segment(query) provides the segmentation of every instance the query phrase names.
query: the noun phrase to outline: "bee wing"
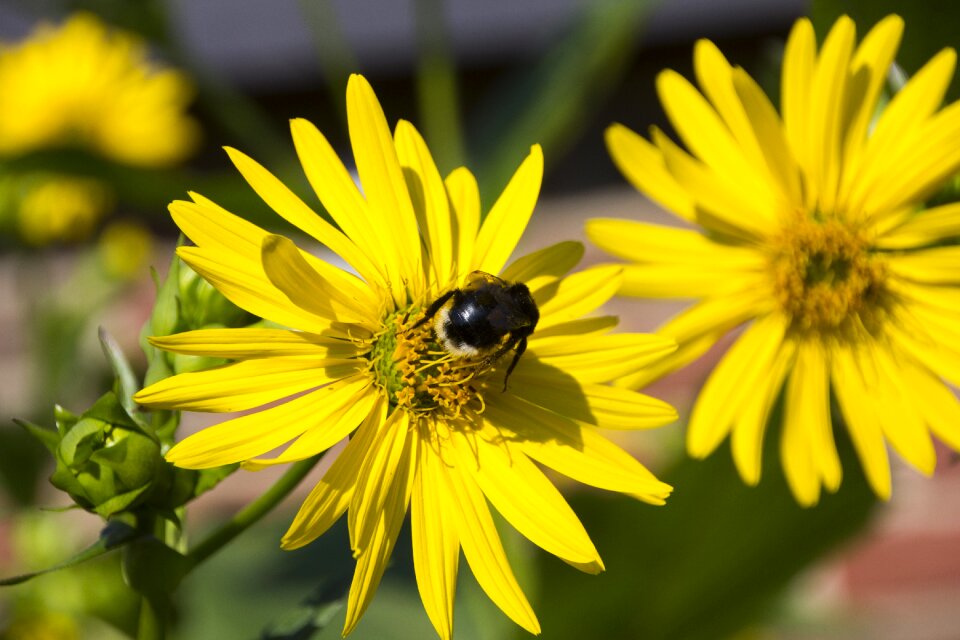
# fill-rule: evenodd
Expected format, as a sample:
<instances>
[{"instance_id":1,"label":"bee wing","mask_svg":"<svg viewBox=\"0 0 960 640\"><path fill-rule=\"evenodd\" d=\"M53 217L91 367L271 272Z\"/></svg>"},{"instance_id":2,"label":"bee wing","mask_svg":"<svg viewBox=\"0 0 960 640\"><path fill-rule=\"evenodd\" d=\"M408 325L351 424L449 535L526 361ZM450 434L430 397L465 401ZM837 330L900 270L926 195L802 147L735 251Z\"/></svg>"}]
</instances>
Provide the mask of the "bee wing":
<instances>
[{"instance_id":1,"label":"bee wing","mask_svg":"<svg viewBox=\"0 0 960 640\"><path fill-rule=\"evenodd\" d=\"M465 291L475 291L486 285L498 287L504 287L508 286L506 281L494 275L481 271L474 271L467 276L466 283L462 290Z\"/></svg>"}]
</instances>

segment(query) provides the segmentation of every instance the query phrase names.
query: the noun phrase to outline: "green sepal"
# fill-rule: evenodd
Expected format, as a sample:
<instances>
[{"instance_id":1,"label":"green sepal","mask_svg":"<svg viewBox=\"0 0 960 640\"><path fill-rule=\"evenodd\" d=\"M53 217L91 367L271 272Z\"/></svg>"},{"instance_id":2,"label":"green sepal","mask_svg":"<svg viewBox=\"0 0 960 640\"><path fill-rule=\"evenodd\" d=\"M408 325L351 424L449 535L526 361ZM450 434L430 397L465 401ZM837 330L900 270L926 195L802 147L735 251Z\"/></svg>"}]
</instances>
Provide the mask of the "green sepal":
<instances>
[{"instance_id":1,"label":"green sepal","mask_svg":"<svg viewBox=\"0 0 960 640\"><path fill-rule=\"evenodd\" d=\"M132 399L138 388L138 381L129 362L118 344L106 331L103 327L98 327L98 337L105 356L113 369L117 384L117 394L121 404L131 418L138 422L140 421L136 402Z\"/></svg>"},{"instance_id":2,"label":"green sepal","mask_svg":"<svg viewBox=\"0 0 960 640\"><path fill-rule=\"evenodd\" d=\"M139 593L150 596L168 594L174 591L191 567L189 559L154 537L150 536L139 540L134 544L127 545L123 552L122 565L123 575L125 583Z\"/></svg>"},{"instance_id":3,"label":"green sepal","mask_svg":"<svg viewBox=\"0 0 960 640\"><path fill-rule=\"evenodd\" d=\"M154 307L150 317L141 330L140 345L147 358L148 364L144 382L145 387L173 374L166 353L153 347L147 339L152 336L161 336L176 333L181 327L181 310L179 297L180 259L174 254L171 260L167 278L161 283L155 270L151 271L157 291ZM182 235L177 246L183 243Z\"/></svg>"},{"instance_id":4,"label":"green sepal","mask_svg":"<svg viewBox=\"0 0 960 640\"><path fill-rule=\"evenodd\" d=\"M28 421L14 418L13 422L20 426L43 445L51 454L55 454L60 440L59 434L55 431L46 428Z\"/></svg>"},{"instance_id":5,"label":"green sepal","mask_svg":"<svg viewBox=\"0 0 960 640\"><path fill-rule=\"evenodd\" d=\"M70 428L78 421L80 417L66 409L57 403L54 407L54 413L55 423L57 430L62 437L66 432Z\"/></svg>"}]
</instances>

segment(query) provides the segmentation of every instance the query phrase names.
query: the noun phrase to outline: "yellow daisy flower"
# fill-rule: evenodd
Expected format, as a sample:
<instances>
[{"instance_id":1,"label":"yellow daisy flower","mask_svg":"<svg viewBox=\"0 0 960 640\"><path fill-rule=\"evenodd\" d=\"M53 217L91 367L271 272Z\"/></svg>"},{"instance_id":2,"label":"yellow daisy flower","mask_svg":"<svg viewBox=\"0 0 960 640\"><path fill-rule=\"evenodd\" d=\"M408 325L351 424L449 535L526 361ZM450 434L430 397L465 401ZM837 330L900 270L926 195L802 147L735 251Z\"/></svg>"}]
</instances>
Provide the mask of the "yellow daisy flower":
<instances>
[{"instance_id":1,"label":"yellow daisy flower","mask_svg":"<svg viewBox=\"0 0 960 640\"><path fill-rule=\"evenodd\" d=\"M600 557L576 516L536 462L584 483L661 505L671 489L596 430L656 427L676 419L674 409L659 400L605 384L671 352L676 343L658 336L610 333L615 317L583 317L607 301L620 285L622 268L612 265L567 275L583 254L580 244L565 241L506 264L534 208L542 179L543 155L535 145L481 225L477 182L464 167L442 179L421 136L409 122L400 121L393 136L371 86L357 74L348 81L347 102L350 138L363 192L359 190L323 135L307 120L292 120L292 137L309 182L340 229L331 226L263 167L235 149L227 152L251 187L282 217L337 253L359 276L326 263L193 193L193 202L174 202L169 209L178 225L197 246L178 249L180 257L240 307L289 329L209 329L150 339L155 346L181 353L228 357L238 362L213 370L174 376L142 390L136 400L151 407L218 412L240 411L289 400L209 428L183 440L168 452L167 459L184 468L206 468L242 461L249 470L311 457L352 434L349 443L307 498L282 541L283 548L299 548L321 535L346 511L357 565L348 599L345 634L353 630L378 585L409 506L417 583L428 615L441 638L452 634L454 593L460 549L481 587L509 617L533 634L541 627L508 565L487 501L532 542L590 574L603 569ZM481 281L498 288L497 274L507 283L524 283L539 308L539 322L504 391L509 354L494 362L483 354L449 353L435 333L436 318L449 317L449 306L426 318L433 301ZM276 458L261 456L292 441ZM515 311L499 303L492 314Z\"/></svg>"},{"instance_id":2,"label":"yellow daisy flower","mask_svg":"<svg viewBox=\"0 0 960 640\"><path fill-rule=\"evenodd\" d=\"M199 130L195 122L185 115L185 108L192 96L190 85L182 73L150 64L146 46L134 35L110 29L92 14L78 12L60 26L40 25L28 39L18 44L0 43L0 155L20 154L47 147L80 144L121 162L151 167L171 164L183 159L196 145Z\"/></svg>"},{"instance_id":3,"label":"yellow daisy flower","mask_svg":"<svg viewBox=\"0 0 960 640\"><path fill-rule=\"evenodd\" d=\"M834 492L841 482L841 469L832 433L831 389L867 477L877 496L888 499L892 487L885 441L916 469L930 475L936 463L930 433L960 451L960 406L943 380L960 385L960 246L943 246L960 234L960 204L951 204L920 211L923 202L960 168L960 103L937 110L953 75L956 56L952 48L941 51L897 93L874 122L875 111L904 27L898 15L880 21L856 47L855 26L847 16L836 21L818 54L812 24L803 18L794 25L786 46L781 87L782 118L749 74L731 65L711 42L699 41L694 50L695 71L700 90L672 70L663 71L656 81L660 99L687 152L654 128L649 142L617 123L607 130L607 145L619 169L641 192L698 230L690 230L619 220L593 220L587 224L588 237L609 252L634 262L626 267L622 292L633 296L694 298L699 301L663 326L660 333L678 340L679 350L661 365L625 379L625 386L638 388L662 374L695 360L733 328L748 324L701 390L688 425L688 451L704 458L730 433L734 460L745 482L759 482L762 441L769 413L782 392L785 405L780 452L787 479L799 503L817 503L822 486Z\"/></svg>"}]
</instances>

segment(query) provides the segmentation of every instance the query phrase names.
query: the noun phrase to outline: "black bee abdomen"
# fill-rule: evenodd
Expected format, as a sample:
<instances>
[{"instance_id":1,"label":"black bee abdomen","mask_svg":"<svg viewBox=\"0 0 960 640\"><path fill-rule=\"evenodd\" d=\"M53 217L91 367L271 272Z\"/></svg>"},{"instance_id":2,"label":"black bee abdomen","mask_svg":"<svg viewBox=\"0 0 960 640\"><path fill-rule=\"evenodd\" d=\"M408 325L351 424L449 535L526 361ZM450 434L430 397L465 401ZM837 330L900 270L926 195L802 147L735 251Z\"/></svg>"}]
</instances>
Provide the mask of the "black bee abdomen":
<instances>
[{"instance_id":1,"label":"black bee abdomen","mask_svg":"<svg viewBox=\"0 0 960 640\"><path fill-rule=\"evenodd\" d=\"M495 313L497 302L494 297L479 291L465 294L457 292L454 296L454 301L447 316L444 326L447 339L457 345L466 345L480 350L491 349L499 343L507 331L495 325L496 317Z\"/></svg>"}]
</instances>

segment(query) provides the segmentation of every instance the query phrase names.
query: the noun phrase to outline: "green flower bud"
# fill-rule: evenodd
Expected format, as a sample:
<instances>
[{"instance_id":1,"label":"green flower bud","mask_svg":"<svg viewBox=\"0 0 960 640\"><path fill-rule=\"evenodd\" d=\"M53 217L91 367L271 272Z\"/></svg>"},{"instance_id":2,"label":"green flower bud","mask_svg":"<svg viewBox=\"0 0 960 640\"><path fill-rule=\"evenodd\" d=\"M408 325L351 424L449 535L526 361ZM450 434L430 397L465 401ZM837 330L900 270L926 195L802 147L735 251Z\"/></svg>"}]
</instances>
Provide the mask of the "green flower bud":
<instances>
[{"instance_id":1,"label":"green flower bud","mask_svg":"<svg viewBox=\"0 0 960 640\"><path fill-rule=\"evenodd\" d=\"M58 467L51 477L52 484L69 494L77 504L106 518L122 511L129 511L145 501L166 464L162 459L159 442L135 423L123 409L114 393L110 392L102 397L91 409L75 420L58 420L59 441L54 451Z\"/></svg>"},{"instance_id":2,"label":"green flower bud","mask_svg":"<svg viewBox=\"0 0 960 640\"><path fill-rule=\"evenodd\" d=\"M232 303L210 284L185 264L181 264L179 270L179 290L180 312L184 330L204 328L212 326L237 327L249 324L254 318Z\"/></svg>"}]
</instances>

